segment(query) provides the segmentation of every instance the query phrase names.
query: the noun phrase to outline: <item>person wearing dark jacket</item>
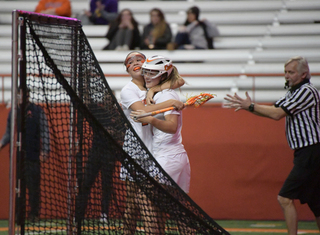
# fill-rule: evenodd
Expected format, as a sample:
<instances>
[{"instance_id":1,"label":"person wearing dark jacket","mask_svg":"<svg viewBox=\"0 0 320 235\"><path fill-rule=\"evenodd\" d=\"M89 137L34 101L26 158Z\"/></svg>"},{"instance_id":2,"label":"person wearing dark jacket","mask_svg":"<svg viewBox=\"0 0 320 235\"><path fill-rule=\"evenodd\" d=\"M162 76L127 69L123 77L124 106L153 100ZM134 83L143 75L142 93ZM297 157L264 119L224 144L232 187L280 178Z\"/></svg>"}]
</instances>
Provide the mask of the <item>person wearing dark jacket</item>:
<instances>
[{"instance_id":1,"label":"person wearing dark jacket","mask_svg":"<svg viewBox=\"0 0 320 235\"><path fill-rule=\"evenodd\" d=\"M106 37L109 41L109 44L102 49L107 50L132 50L140 46L140 42L141 38L140 33L138 27L138 22L134 19L132 11L128 9L123 9L118 16L115 21L111 22Z\"/></svg>"},{"instance_id":2,"label":"person wearing dark jacket","mask_svg":"<svg viewBox=\"0 0 320 235\"><path fill-rule=\"evenodd\" d=\"M90 10L84 10L84 13L77 16L78 19L80 19L83 25L108 25L111 21L115 20L118 14L118 0L91 0L90 3Z\"/></svg>"},{"instance_id":3,"label":"person wearing dark jacket","mask_svg":"<svg viewBox=\"0 0 320 235\"><path fill-rule=\"evenodd\" d=\"M25 178L26 182L26 186L28 189L29 203L30 209L28 218L31 222L35 222L39 220L40 202L40 162L47 160L50 149L48 124L46 116L42 108L39 106L29 101L29 89L26 94L27 96L27 100L25 114L26 112L25 121L25 139L26 141L25 146L24 173ZM11 122L11 110L8 115L7 122L6 131L2 138L0 142L0 149L1 149L10 142ZM20 109L19 107L17 110L18 132L22 131L21 130L21 125L18 120L21 120Z\"/></svg>"},{"instance_id":4,"label":"person wearing dark jacket","mask_svg":"<svg viewBox=\"0 0 320 235\"><path fill-rule=\"evenodd\" d=\"M150 16L151 22L147 25L144 28L142 36L142 40L141 44L140 49L166 49L168 43L170 43L172 38L172 34L171 29L169 25L165 20L164 14L161 10L157 8L153 8L150 12Z\"/></svg>"}]
</instances>

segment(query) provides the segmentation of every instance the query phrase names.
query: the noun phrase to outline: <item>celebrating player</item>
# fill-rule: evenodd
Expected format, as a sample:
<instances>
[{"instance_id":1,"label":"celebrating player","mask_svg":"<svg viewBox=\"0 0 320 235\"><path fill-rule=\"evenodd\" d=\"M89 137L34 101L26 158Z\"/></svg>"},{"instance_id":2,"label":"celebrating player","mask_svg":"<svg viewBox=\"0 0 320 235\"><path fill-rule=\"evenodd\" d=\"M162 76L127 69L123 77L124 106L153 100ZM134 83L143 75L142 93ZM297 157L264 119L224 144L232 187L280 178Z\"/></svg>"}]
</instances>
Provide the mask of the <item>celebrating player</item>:
<instances>
[{"instance_id":1,"label":"celebrating player","mask_svg":"<svg viewBox=\"0 0 320 235\"><path fill-rule=\"evenodd\" d=\"M182 143L181 128L182 130L182 116L181 111L173 110L159 114L154 117L147 117L138 119L139 122L152 124L153 130L153 140L152 144L153 150L153 155L162 167L183 190L187 193L189 192L190 178L190 170L189 159ZM159 86L167 82L174 84L181 77L178 72L177 68L173 65L171 60L163 57L164 56L154 56L147 59L142 66L142 74L144 77L147 89L158 85ZM156 104L164 102L171 99L180 100L178 94L172 89L163 89L165 90L155 93L154 100ZM145 113L143 110L132 111L131 116L134 116Z\"/></svg>"},{"instance_id":2,"label":"celebrating player","mask_svg":"<svg viewBox=\"0 0 320 235\"><path fill-rule=\"evenodd\" d=\"M180 187L183 190L187 193L189 192L190 182L190 166L187 153L182 143L181 128L182 130L182 115L181 111L171 110L164 113L160 113L153 117L147 117L138 119L139 122L152 124L153 130L153 139L152 143L153 151L153 155L161 166ZM178 72L177 68L173 65L171 60L157 55L147 59L142 66L142 74L144 77L147 89L156 86L160 86L163 84L168 83L175 84L181 77ZM161 103L171 99L180 100L179 95L172 89L165 89L155 94L154 99L155 104ZM138 110L131 113L131 117L145 113L143 110ZM163 217L162 226L163 229L165 220ZM162 184L161 177L158 181Z\"/></svg>"},{"instance_id":3,"label":"celebrating player","mask_svg":"<svg viewBox=\"0 0 320 235\"><path fill-rule=\"evenodd\" d=\"M130 117L131 111L140 110L144 110L148 112L173 106L180 110L185 106L182 102L175 99L167 100L166 102L160 103L154 105L146 106L145 101L147 91L145 87L145 82L143 77L141 74L141 67L146 59L145 55L139 52L134 51L134 52L129 53L125 60L124 64L128 73L129 73L132 79L121 91L121 103L124 112L136 132L149 150L152 153L152 142L151 125L144 125L134 122ZM139 209L146 221L150 221L147 227L150 227L151 233L155 233L159 230L157 228L158 224L157 221L151 221L152 218L145 218L149 216L144 208L137 208L135 201L139 199L147 200L143 192L139 190L133 180L128 174L122 174L124 176L130 180L127 180L127 205L125 213L124 234L134 234L136 226L136 211ZM129 143L133 141L132 133L127 132L126 135L123 148L130 154ZM173 85L176 88L184 84L182 77ZM158 88L159 90L169 88L172 86L169 82ZM135 159L140 157L137 153L130 157ZM122 167L122 173L125 171ZM147 204L151 204L149 201Z\"/></svg>"}]
</instances>

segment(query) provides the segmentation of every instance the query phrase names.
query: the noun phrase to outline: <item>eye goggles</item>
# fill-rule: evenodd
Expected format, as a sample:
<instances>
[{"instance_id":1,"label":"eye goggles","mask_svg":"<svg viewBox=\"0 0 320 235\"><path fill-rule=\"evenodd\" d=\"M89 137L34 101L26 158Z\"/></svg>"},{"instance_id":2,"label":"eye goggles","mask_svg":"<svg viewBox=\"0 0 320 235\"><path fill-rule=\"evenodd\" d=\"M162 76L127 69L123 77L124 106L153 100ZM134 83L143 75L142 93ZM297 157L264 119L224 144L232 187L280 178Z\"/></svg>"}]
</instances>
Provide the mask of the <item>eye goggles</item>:
<instances>
[{"instance_id":1,"label":"eye goggles","mask_svg":"<svg viewBox=\"0 0 320 235\"><path fill-rule=\"evenodd\" d=\"M143 55L139 54L135 54L133 55L128 57L125 61L124 65L125 65L127 69L131 66L132 63L137 62L141 62L139 63L143 64L145 60L145 57Z\"/></svg>"},{"instance_id":2,"label":"eye goggles","mask_svg":"<svg viewBox=\"0 0 320 235\"><path fill-rule=\"evenodd\" d=\"M153 70L144 68L142 68L142 73L141 71L142 76L147 77L151 79L154 79L158 77L162 74L161 71L157 70Z\"/></svg>"}]
</instances>

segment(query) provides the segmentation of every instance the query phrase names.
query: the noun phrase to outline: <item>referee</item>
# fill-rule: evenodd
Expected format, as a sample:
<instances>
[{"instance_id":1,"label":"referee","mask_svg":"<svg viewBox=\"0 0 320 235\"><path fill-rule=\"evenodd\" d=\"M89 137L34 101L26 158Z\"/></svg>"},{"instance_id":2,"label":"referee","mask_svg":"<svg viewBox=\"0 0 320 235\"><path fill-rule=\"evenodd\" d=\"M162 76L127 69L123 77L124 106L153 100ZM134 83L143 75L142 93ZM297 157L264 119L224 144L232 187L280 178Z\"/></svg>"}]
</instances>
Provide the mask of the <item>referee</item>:
<instances>
[{"instance_id":1,"label":"referee","mask_svg":"<svg viewBox=\"0 0 320 235\"><path fill-rule=\"evenodd\" d=\"M309 207L315 216L317 225L320 231L320 98L318 90L310 83L310 74L307 60L302 57L298 56L290 59L285 63L285 88L290 88L285 96L281 98L272 106L256 104L252 102L250 97L246 91L246 99L241 98L237 94L229 95L224 99L230 102L226 106L238 110L243 109L259 116L267 117L275 120L279 120L286 116L286 135L289 146L294 150L294 166L279 192L278 200L283 210L288 230L288 234L292 235L296 235L298 230L298 225L297 212L294 203L294 199L299 199L302 204L307 203Z\"/></svg>"}]
</instances>

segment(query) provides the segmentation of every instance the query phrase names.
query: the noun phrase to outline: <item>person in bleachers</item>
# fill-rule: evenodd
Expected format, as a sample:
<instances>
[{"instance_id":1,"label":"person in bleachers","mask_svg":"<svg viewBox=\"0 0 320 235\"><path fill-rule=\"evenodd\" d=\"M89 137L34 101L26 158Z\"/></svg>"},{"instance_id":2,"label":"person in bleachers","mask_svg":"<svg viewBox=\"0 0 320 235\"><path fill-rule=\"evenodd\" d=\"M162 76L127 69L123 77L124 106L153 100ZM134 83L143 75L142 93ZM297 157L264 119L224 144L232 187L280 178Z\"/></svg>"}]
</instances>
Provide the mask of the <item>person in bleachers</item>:
<instances>
[{"instance_id":1,"label":"person in bleachers","mask_svg":"<svg viewBox=\"0 0 320 235\"><path fill-rule=\"evenodd\" d=\"M161 10L157 8L153 8L150 12L150 20L151 22L147 25L145 26L143 31L140 49L166 49L168 43L170 43L172 39L172 34L171 29L169 25L165 20L165 16Z\"/></svg>"},{"instance_id":2,"label":"person in bleachers","mask_svg":"<svg viewBox=\"0 0 320 235\"><path fill-rule=\"evenodd\" d=\"M102 49L105 50L132 50L140 47L140 43L141 37L140 32L138 26L138 22L134 18L132 11L128 9L123 9L114 21L110 23L109 29L107 33L106 38L109 40L109 44Z\"/></svg>"},{"instance_id":3,"label":"person in bleachers","mask_svg":"<svg viewBox=\"0 0 320 235\"><path fill-rule=\"evenodd\" d=\"M216 26L212 24L207 20L199 20L200 10L198 7L194 6L187 10L187 17L186 21L177 34L174 43L170 43L167 48L168 50L179 49L213 49L213 38L219 35L219 32Z\"/></svg>"},{"instance_id":4,"label":"person in bleachers","mask_svg":"<svg viewBox=\"0 0 320 235\"><path fill-rule=\"evenodd\" d=\"M40 13L52 15L55 15L69 17L71 16L71 4L69 0L39 0L38 4L36 7L35 12Z\"/></svg>"},{"instance_id":5,"label":"person in bleachers","mask_svg":"<svg viewBox=\"0 0 320 235\"><path fill-rule=\"evenodd\" d=\"M84 25L108 25L111 21L115 20L118 15L118 0L91 0L90 3L90 10L85 10L83 14L82 14L76 17L81 20L83 26Z\"/></svg>"}]
</instances>

